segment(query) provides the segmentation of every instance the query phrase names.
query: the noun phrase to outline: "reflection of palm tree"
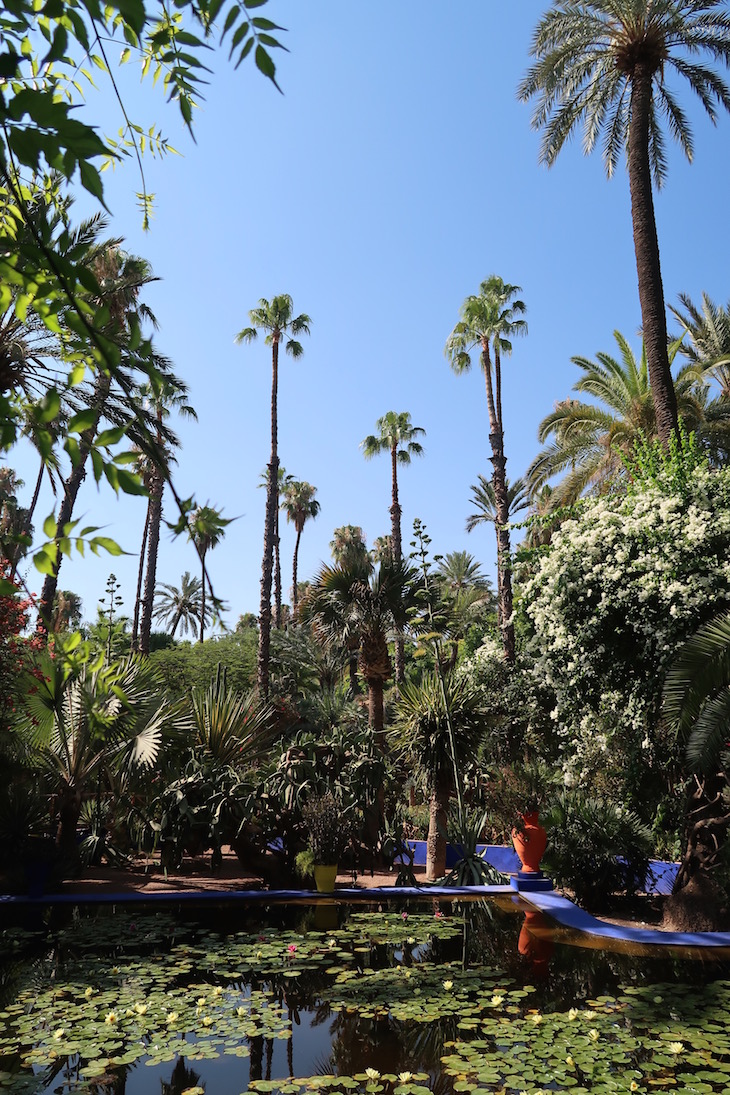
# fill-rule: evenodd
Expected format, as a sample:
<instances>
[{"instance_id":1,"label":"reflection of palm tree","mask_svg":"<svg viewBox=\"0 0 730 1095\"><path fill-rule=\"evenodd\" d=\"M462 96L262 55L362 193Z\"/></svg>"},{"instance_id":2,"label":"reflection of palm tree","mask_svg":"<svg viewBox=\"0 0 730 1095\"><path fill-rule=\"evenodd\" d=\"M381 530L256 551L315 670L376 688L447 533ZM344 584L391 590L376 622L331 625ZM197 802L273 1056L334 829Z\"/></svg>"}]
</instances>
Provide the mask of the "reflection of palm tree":
<instances>
[{"instance_id":1,"label":"reflection of palm tree","mask_svg":"<svg viewBox=\"0 0 730 1095\"><path fill-rule=\"evenodd\" d=\"M155 593L156 606L153 614L155 619L170 627L170 634L173 639L179 625L183 636L190 633L197 638L202 609L202 583L200 578L192 577L187 571L182 575L180 588L169 584L160 584ZM206 623L213 619L213 609L206 604Z\"/></svg>"},{"instance_id":2,"label":"reflection of palm tree","mask_svg":"<svg viewBox=\"0 0 730 1095\"><path fill-rule=\"evenodd\" d=\"M720 76L696 56L701 53L727 65L730 60L727 8L724 0L674 0L588 0L582 3L557 0L538 23L531 51L536 60L519 89L521 99L538 99L532 125L544 130L540 159L550 167L577 129L583 124L585 152L591 152L602 135L606 173L611 176L626 149L640 303L651 385L656 409L657 433L664 445L678 425L678 410L667 351L666 317L651 176L660 187L666 174L667 163L659 116L665 115L670 131L691 162L693 145L688 118L665 81L670 71L685 78L714 122L718 106L730 107L730 90Z\"/></svg>"},{"instance_id":3,"label":"reflection of palm tree","mask_svg":"<svg viewBox=\"0 0 730 1095\"><path fill-rule=\"evenodd\" d=\"M205 1084L201 1082L201 1076L191 1066L187 1065L184 1058L179 1057L173 1068L169 1082L161 1079L161 1095L182 1095L185 1090L192 1089L198 1090L205 1088Z\"/></svg>"}]
</instances>

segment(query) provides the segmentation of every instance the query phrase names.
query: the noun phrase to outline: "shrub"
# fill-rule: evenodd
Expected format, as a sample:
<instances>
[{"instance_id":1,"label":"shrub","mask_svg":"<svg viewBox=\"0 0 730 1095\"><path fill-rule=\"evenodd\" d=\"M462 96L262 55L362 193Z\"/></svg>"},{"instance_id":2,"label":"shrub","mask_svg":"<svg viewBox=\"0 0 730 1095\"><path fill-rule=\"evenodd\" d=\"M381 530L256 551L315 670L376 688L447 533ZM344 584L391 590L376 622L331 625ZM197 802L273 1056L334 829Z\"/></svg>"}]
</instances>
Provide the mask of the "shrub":
<instances>
[{"instance_id":1,"label":"shrub","mask_svg":"<svg viewBox=\"0 0 730 1095\"><path fill-rule=\"evenodd\" d=\"M543 861L546 869L558 884L569 887L580 904L590 907L603 905L614 893L623 892L632 895L643 887L648 869L651 852L651 833L635 814L602 799L592 798L578 791L565 791L558 799L547 816L548 846Z\"/></svg>"}]
</instances>

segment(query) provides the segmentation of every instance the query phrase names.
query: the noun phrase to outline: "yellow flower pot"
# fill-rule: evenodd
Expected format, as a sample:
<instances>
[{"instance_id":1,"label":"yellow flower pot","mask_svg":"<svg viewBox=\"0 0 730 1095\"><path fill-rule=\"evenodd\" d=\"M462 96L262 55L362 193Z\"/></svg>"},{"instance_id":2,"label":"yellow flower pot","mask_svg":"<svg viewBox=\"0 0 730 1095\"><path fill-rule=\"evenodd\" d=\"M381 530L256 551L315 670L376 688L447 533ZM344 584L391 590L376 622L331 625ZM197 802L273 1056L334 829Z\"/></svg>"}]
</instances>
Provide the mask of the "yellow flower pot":
<instances>
[{"instance_id":1,"label":"yellow flower pot","mask_svg":"<svg viewBox=\"0 0 730 1095\"><path fill-rule=\"evenodd\" d=\"M314 865L314 874L317 891L321 893L330 893L334 891L337 872L337 865Z\"/></svg>"}]
</instances>

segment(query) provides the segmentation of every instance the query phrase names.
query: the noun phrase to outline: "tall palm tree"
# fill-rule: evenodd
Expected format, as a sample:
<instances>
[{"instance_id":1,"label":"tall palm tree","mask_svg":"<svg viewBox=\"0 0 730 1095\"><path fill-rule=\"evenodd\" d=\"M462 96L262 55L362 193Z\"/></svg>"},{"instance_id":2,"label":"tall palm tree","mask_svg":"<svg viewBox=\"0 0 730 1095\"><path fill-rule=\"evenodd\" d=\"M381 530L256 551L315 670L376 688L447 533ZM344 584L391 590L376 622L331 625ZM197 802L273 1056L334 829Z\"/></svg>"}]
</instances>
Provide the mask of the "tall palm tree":
<instances>
[{"instance_id":1,"label":"tall palm tree","mask_svg":"<svg viewBox=\"0 0 730 1095\"><path fill-rule=\"evenodd\" d=\"M203 584L200 578L191 576L187 571L182 575L180 587L164 583L158 586L155 592L155 606L153 617L165 625L171 625L170 634L173 639L179 625L183 636L189 633L197 639L203 604ZM206 604L205 613L205 622L211 622L214 610Z\"/></svg>"},{"instance_id":2,"label":"tall palm tree","mask_svg":"<svg viewBox=\"0 0 730 1095\"><path fill-rule=\"evenodd\" d=\"M630 455L638 439L657 437L658 429L653 394L650 387L646 344L638 361L625 336L614 331L620 354L617 358L602 352L597 354L595 361L579 356L570 359L583 372L572 390L592 396L599 403L586 403L575 398L561 401L539 426L538 437L541 443L550 442L534 459L526 475L534 493L554 476L564 474L549 497L552 509L572 503L587 490L600 493L626 474L621 455ZM701 431L704 414L702 400L698 395L696 377L692 371L684 370L678 377L676 387L681 416L688 429ZM674 361L679 345L678 341L670 348L670 359Z\"/></svg>"},{"instance_id":3,"label":"tall palm tree","mask_svg":"<svg viewBox=\"0 0 730 1095\"><path fill-rule=\"evenodd\" d=\"M453 669L457 662L459 641L464 638L468 628L480 614L495 609L494 595L489 581L482 571L479 563L468 551L456 551L448 554L440 560L435 572L439 587L450 648L449 668Z\"/></svg>"},{"instance_id":4,"label":"tall palm tree","mask_svg":"<svg viewBox=\"0 0 730 1095\"><path fill-rule=\"evenodd\" d=\"M689 339L683 339L681 350L698 369L703 377L710 376L719 383L722 398L730 400L730 300L725 308L717 305L703 292L701 309L697 307L686 294L679 294L681 308L671 307L671 311L682 327Z\"/></svg>"},{"instance_id":5,"label":"tall palm tree","mask_svg":"<svg viewBox=\"0 0 730 1095\"><path fill-rule=\"evenodd\" d=\"M384 720L384 687L391 675L391 663L388 648L389 632L406 627L412 597L409 590L413 571L392 559L387 559L374 571L370 562L349 568L342 565L322 566L307 596L306 618L311 621L315 632L325 644L339 646L349 651L352 642L357 648L360 671L368 689L368 718L379 748L385 751Z\"/></svg>"},{"instance_id":6,"label":"tall palm tree","mask_svg":"<svg viewBox=\"0 0 730 1095\"><path fill-rule=\"evenodd\" d=\"M278 426L277 411L278 389L278 359L280 342L285 339L285 351L296 359L303 354L303 348L296 336L309 333L311 318L304 313L293 317L293 300L287 293L272 297L271 301L261 298L258 306L249 312L251 326L241 330L236 337L236 343L249 342L257 338L259 330L265 331L265 341L272 349L271 432L271 453L268 468L268 476L259 620L260 624L257 669L257 684L263 697L268 698L271 618L271 592L274 542L278 509Z\"/></svg>"},{"instance_id":7,"label":"tall palm tree","mask_svg":"<svg viewBox=\"0 0 730 1095\"><path fill-rule=\"evenodd\" d=\"M145 526L146 552L146 570L144 595L141 599L141 618L139 636L139 652L147 656L150 651L150 640L156 581L157 562L165 483L169 475L170 450L162 431L163 423L173 409L183 416L198 419L195 410L187 401L188 387L184 382L171 375L161 377L155 385L147 384L140 387L141 397L150 403L157 425L156 436L157 452L152 454L148 464L148 502ZM137 646L136 628L133 628L132 642L134 651ZM139 608L135 605L135 623Z\"/></svg>"},{"instance_id":8,"label":"tall palm tree","mask_svg":"<svg viewBox=\"0 0 730 1095\"><path fill-rule=\"evenodd\" d=\"M360 443L365 459L370 459L382 452L389 453L391 460L391 547L395 564L402 562L401 508L399 503L397 469L399 464L406 466L410 464L412 456L423 456L423 446L414 439L426 433L423 428L413 426L408 412L397 413L390 411L376 421L377 434L369 435ZM397 685L403 682L405 675L404 643L402 636L398 636L396 643L395 673Z\"/></svg>"},{"instance_id":9,"label":"tall palm tree","mask_svg":"<svg viewBox=\"0 0 730 1095\"><path fill-rule=\"evenodd\" d=\"M474 511L466 517L466 531L470 533L483 523L496 524L496 508L494 486L483 476L479 474L478 483L471 486L472 495L470 501ZM513 482L506 478L508 505L508 512L511 521L520 512L528 508L529 504L529 494L527 485L524 479L520 477Z\"/></svg>"},{"instance_id":10,"label":"tall palm tree","mask_svg":"<svg viewBox=\"0 0 730 1095\"><path fill-rule=\"evenodd\" d=\"M316 518L320 511L320 503L315 499L316 488L304 481L297 481L292 479L284 486L284 496L281 508L284 512L288 521L293 523L297 534L293 556L292 610L295 618L298 604L298 593L297 576L299 548L302 532L307 520Z\"/></svg>"},{"instance_id":11,"label":"tall palm tree","mask_svg":"<svg viewBox=\"0 0 730 1095\"><path fill-rule=\"evenodd\" d=\"M527 310L524 302L517 297L521 287L505 283L499 276L492 275L480 284L479 293L468 297L461 308L461 318L454 328L446 344L446 355L456 374L468 371L471 365L471 351L478 348L485 381L490 429L491 462L493 466L492 482L495 500L499 602L498 615L505 657L510 663L515 661L515 636L512 621L512 597L509 522L509 507L502 407L501 355L512 352L511 338L527 333L527 323L519 317Z\"/></svg>"},{"instance_id":12,"label":"tall palm tree","mask_svg":"<svg viewBox=\"0 0 730 1095\"><path fill-rule=\"evenodd\" d=\"M226 519L222 517L222 512L207 504L193 510L189 518L189 535L196 547L202 568L201 583L200 628L200 643L203 643L206 617L206 605L205 588L206 576L205 559L207 552L218 545L225 534L225 528L234 519Z\"/></svg>"},{"instance_id":13,"label":"tall palm tree","mask_svg":"<svg viewBox=\"0 0 730 1095\"><path fill-rule=\"evenodd\" d=\"M661 187L666 175L667 162L660 118L664 114L669 130L691 162L694 153L689 121L665 79L670 72L685 78L714 122L720 105L730 110L730 89L717 72L696 57L701 53L727 66L730 62L730 15L723 0L558 0L541 19L535 32L531 52L536 59L519 88L521 99L537 98L532 127L544 130L540 159L549 166L582 123L584 151L589 154L602 136L604 163L609 177L613 174L624 149L627 155L633 231L643 329L646 342L650 381L655 400L658 434L664 445L678 425L678 413L667 350L666 316L651 178Z\"/></svg>"}]
</instances>

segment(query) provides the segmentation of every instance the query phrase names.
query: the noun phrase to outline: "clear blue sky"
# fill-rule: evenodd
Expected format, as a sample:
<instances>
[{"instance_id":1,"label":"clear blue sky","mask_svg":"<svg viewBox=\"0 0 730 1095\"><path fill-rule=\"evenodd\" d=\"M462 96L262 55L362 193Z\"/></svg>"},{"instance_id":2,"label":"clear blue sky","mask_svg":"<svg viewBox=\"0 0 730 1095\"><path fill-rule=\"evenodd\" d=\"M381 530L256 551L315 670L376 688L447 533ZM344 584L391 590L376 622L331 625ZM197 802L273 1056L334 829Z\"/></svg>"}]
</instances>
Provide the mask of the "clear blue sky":
<instances>
[{"instance_id":1,"label":"clear blue sky","mask_svg":"<svg viewBox=\"0 0 730 1095\"><path fill-rule=\"evenodd\" d=\"M184 134L177 113L150 84L124 83L131 112L147 127L156 121L183 155L145 163L157 210L150 233L142 232L134 195L140 185L132 163L104 176L116 234L125 236L127 250L147 257L162 280L145 294L161 325L156 341L188 383L200 422L179 425L178 489L238 517L208 561L216 593L228 601L231 627L242 611L258 611L265 497L258 484L269 455L270 352L263 342L237 347L233 339L260 298L287 291L313 321L302 359L284 359L280 372L279 453L287 471L316 485L322 514L303 531L299 575L307 579L328 555L333 528L343 524L362 525L369 542L389 531L390 469L386 456L366 463L358 446L386 410L407 411L425 431L425 457L403 470L400 481L405 545L415 516L426 522L436 551L470 550L494 579L495 544L491 527L465 533L471 484L490 471L485 389L478 367L460 378L451 373L442 351L463 301L491 272L521 286L530 330L505 365L504 406L508 475L521 475L537 451L536 426L578 378L570 357L614 350L613 329L635 338L640 319L625 167L609 182L599 155L584 157L578 143L566 149L550 172L538 163L539 136L530 129L531 108L517 101L516 88L527 65L532 30L547 4L537 0L500 4L483 0L335 3L330 0L271 0L263 12L287 28L288 53L276 54L281 94L248 63L235 72L220 51L211 57L215 70L195 122L196 144ZM692 167L672 145L667 184L656 200L666 298L672 304L680 291L728 301L726 204L730 118L713 128L682 89L694 126L696 153ZM132 556L64 560L59 585L81 593L89 620L111 569L121 579L126 612L132 613L137 560ZM144 519L144 500L115 498L87 481L78 504L131 554L138 550ZM164 535L157 580L177 584L184 569L198 572L193 547ZM281 521L284 588L289 587L294 530ZM30 486L35 469L18 456L16 463Z\"/></svg>"}]
</instances>

